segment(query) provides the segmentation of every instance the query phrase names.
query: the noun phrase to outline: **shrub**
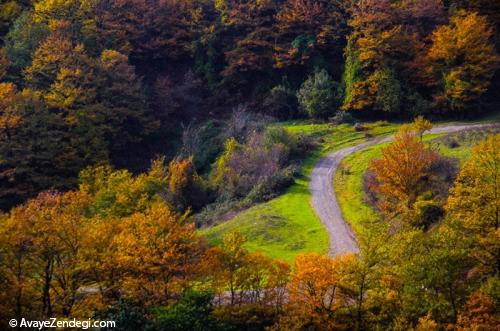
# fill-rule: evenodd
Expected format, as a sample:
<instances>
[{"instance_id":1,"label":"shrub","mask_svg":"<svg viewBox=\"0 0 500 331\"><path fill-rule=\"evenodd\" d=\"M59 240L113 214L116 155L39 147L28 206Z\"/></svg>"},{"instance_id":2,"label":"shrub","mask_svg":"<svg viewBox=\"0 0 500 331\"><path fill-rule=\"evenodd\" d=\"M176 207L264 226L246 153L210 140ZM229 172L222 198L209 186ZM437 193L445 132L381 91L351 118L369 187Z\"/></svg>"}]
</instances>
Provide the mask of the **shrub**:
<instances>
[{"instance_id":1,"label":"shrub","mask_svg":"<svg viewBox=\"0 0 500 331\"><path fill-rule=\"evenodd\" d=\"M277 86L273 87L268 95L264 100L263 104L266 115L267 114L280 119L288 119L292 118L296 115L298 106L297 102L297 98L294 92L290 89L282 85Z\"/></svg>"},{"instance_id":2,"label":"shrub","mask_svg":"<svg viewBox=\"0 0 500 331\"><path fill-rule=\"evenodd\" d=\"M339 106L341 95L341 88L339 84L331 79L326 70L321 70L310 76L302 85L297 94L297 98L299 102L300 109L310 117L315 118L326 118L333 110Z\"/></svg>"},{"instance_id":3,"label":"shrub","mask_svg":"<svg viewBox=\"0 0 500 331\"><path fill-rule=\"evenodd\" d=\"M358 132L365 131L366 129L367 128L363 125L359 123L356 123L354 126L354 130Z\"/></svg>"},{"instance_id":4,"label":"shrub","mask_svg":"<svg viewBox=\"0 0 500 331\"><path fill-rule=\"evenodd\" d=\"M217 164L213 174L213 183L218 187L221 192L225 192L232 196L243 197L249 193L255 184L263 178L269 177L279 170L286 160L288 152L287 147L280 143L269 146L265 146L263 142L262 135L258 133L254 133L250 137L248 142L242 145L237 143L234 139L230 139L226 144L226 150L217 161Z\"/></svg>"},{"instance_id":5,"label":"shrub","mask_svg":"<svg viewBox=\"0 0 500 331\"><path fill-rule=\"evenodd\" d=\"M351 124L355 122L355 120L351 113L350 113L346 111L338 110L335 114L331 119L331 123L332 122L337 125L346 123L347 124Z\"/></svg>"},{"instance_id":6,"label":"shrub","mask_svg":"<svg viewBox=\"0 0 500 331\"><path fill-rule=\"evenodd\" d=\"M424 198L418 198L414 205L415 216L414 225L418 227L422 227L425 231L433 224L439 221L444 215L444 210L441 203L433 199L428 200Z\"/></svg>"},{"instance_id":7,"label":"shrub","mask_svg":"<svg viewBox=\"0 0 500 331\"><path fill-rule=\"evenodd\" d=\"M203 292L187 291L180 301L171 305L154 309L153 313L154 317L154 324L147 330L151 331L162 330L180 331L195 330L210 330L215 329L216 321L212 316L213 306L212 302L214 297L213 293L207 292Z\"/></svg>"},{"instance_id":8,"label":"shrub","mask_svg":"<svg viewBox=\"0 0 500 331\"><path fill-rule=\"evenodd\" d=\"M262 180L256 185L253 188L249 193L245 199L249 204L261 202L269 200L275 197L284 191L288 187L293 184L294 180L297 170L294 166L290 166L276 173L269 177Z\"/></svg>"},{"instance_id":9,"label":"shrub","mask_svg":"<svg viewBox=\"0 0 500 331\"><path fill-rule=\"evenodd\" d=\"M167 190L165 193L165 198L174 208L180 212L184 211L191 207L196 210L202 207L207 201L207 191L203 179L197 174L192 157L185 159L177 158L171 161L168 166L167 186Z\"/></svg>"}]
</instances>

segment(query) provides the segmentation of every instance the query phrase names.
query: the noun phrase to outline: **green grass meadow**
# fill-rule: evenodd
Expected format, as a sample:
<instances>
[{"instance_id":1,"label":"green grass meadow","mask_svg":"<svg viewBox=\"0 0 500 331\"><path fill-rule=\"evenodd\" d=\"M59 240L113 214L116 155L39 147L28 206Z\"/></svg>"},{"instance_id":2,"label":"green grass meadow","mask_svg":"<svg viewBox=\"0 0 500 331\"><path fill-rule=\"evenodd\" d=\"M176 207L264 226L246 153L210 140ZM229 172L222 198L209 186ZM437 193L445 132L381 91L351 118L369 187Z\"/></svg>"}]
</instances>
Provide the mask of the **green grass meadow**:
<instances>
[{"instance_id":1,"label":"green grass meadow","mask_svg":"<svg viewBox=\"0 0 500 331\"><path fill-rule=\"evenodd\" d=\"M309 176L316 162L327 153L349 146L361 143L374 136L386 136L394 133L399 125L382 122L378 122L367 125L365 131L355 131L351 125L332 126L327 124L305 124L301 122L278 124L284 127L292 133L302 133L316 137L321 145L302 163L301 175L284 195L267 202L257 205L242 212L231 220L200 231L207 237L210 243L219 244L226 233L239 230L247 239L245 247L251 251L260 251L272 257L292 262L298 254L309 252L328 253L328 235L312 209L309 188Z\"/></svg>"}]
</instances>

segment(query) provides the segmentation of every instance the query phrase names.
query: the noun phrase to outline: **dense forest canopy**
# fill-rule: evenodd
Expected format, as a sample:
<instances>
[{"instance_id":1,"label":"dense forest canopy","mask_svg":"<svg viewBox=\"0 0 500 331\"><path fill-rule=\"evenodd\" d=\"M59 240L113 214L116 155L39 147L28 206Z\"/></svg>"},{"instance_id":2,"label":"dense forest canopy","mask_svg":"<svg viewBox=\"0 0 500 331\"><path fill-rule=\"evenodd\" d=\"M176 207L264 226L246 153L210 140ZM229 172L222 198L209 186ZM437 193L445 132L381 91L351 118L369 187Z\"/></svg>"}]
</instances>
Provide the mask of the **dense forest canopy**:
<instances>
[{"instance_id":1,"label":"dense forest canopy","mask_svg":"<svg viewBox=\"0 0 500 331\"><path fill-rule=\"evenodd\" d=\"M439 153L422 135L433 127L427 119L471 119L500 107L500 0L0 0L0 329L11 318L86 318L118 320L120 330L498 330L500 323L500 136L497 128L480 137L462 164ZM371 160L363 179L366 202L381 217L358 238L360 254L331 257L314 253L299 255L292 265L246 248L246 237L238 232L227 233L215 246L197 231L228 219L248 207L280 195L303 174L302 162L324 146L318 135L287 131L278 121L301 120L347 130L346 137L361 135L364 140L374 137L358 120L414 120L413 124L401 125L392 143L382 148L380 157Z\"/></svg>"},{"instance_id":2,"label":"dense forest canopy","mask_svg":"<svg viewBox=\"0 0 500 331\"><path fill-rule=\"evenodd\" d=\"M1 2L0 51L1 111L0 207L5 210L46 188L68 189L75 186L77 173L86 166L98 163L109 163L136 171L146 169L149 160L158 154L175 155L181 131L179 127L209 119L228 118L234 107L243 104L251 111L282 119L301 117L326 118L334 115L336 110L351 111L362 116L384 116L389 113L401 118L410 118L418 114L448 116L473 115L499 104L498 95L492 92L500 87L500 80L497 74L499 38L499 5L496 1L386 0L341 1L335 0L204 1L68 0L11 1Z\"/></svg>"}]
</instances>

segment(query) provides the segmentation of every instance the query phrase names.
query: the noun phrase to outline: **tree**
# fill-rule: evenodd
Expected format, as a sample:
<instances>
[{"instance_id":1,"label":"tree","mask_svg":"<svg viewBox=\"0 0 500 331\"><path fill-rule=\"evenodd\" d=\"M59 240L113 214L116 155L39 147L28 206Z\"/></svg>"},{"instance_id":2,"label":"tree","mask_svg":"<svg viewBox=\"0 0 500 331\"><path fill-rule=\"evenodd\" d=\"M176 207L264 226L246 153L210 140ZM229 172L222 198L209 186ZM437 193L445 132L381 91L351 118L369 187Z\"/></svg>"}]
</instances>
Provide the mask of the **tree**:
<instances>
[{"instance_id":1,"label":"tree","mask_svg":"<svg viewBox=\"0 0 500 331\"><path fill-rule=\"evenodd\" d=\"M216 256L215 263L221 267L213 269L215 270L220 270L220 275L215 275L216 287L221 290L226 286L227 286L230 292L230 304L233 305L238 301L236 296L240 286L239 281L242 279L239 279L238 275L241 269L244 268L244 261L249 252L242 246L245 242L245 238L240 232L233 232L224 236L222 248L211 255Z\"/></svg>"},{"instance_id":2,"label":"tree","mask_svg":"<svg viewBox=\"0 0 500 331\"><path fill-rule=\"evenodd\" d=\"M428 176L431 165L437 160L437 156L435 152L429 149L421 142L416 139L413 133L407 129L403 129L396 134L393 143L382 149L382 155L380 159L371 160L369 168L374 172L377 183L373 185L371 189L385 198L379 205L380 208L389 212L403 212L411 208L419 195L423 193L421 185L426 176Z\"/></svg>"},{"instance_id":3,"label":"tree","mask_svg":"<svg viewBox=\"0 0 500 331\"><path fill-rule=\"evenodd\" d=\"M16 315L20 314L33 317L46 318L54 316L74 316L77 305L79 291L84 285L88 285L83 266L80 259L80 250L86 234L83 215L90 201L88 196L80 192L71 192L64 194L52 192L45 192L26 204L13 209L2 225L2 262L1 267L2 275L12 283L2 283L2 292L9 293L11 297L6 304L6 308Z\"/></svg>"},{"instance_id":4,"label":"tree","mask_svg":"<svg viewBox=\"0 0 500 331\"><path fill-rule=\"evenodd\" d=\"M191 43L195 37L196 27L200 28L199 23L204 14L203 5L196 1L191 2L181 1L164 1L156 0L152 1L140 0L104 0L99 2L96 8L97 23L100 39L99 39L106 48L115 49L123 54L130 55L132 59L145 63L150 60L165 58L177 60L190 55Z\"/></svg>"},{"instance_id":5,"label":"tree","mask_svg":"<svg viewBox=\"0 0 500 331\"><path fill-rule=\"evenodd\" d=\"M390 247L390 259L392 267L388 273L395 276L393 289L398 308L399 314L407 320L414 321L432 311L433 318L438 322L445 322L455 319L469 292L472 281L463 278L471 266L471 260L468 256L468 250L461 237L444 228L431 233L425 233L419 229L400 230L392 239Z\"/></svg>"},{"instance_id":6,"label":"tree","mask_svg":"<svg viewBox=\"0 0 500 331\"><path fill-rule=\"evenodd\" d=\"M146 104L145 95L141 80L136 76L134 68L128 64L128 58L120 53L110 50L104 50L99 59L93 59L88 56L82 45L77 45L72 54L73 60L66 59L67 63L64 67L60 67L54 80L51 84L48 92L45 96L48 105L63 112L63 117L78 145L92 146L92 142L99 145L100 149L108 150L110 155L116 163L118 159L117 155L123 156L126 145L136 144L158 128L159 124L152 116ZM87 153L95 153L96 151L89 149ZM31 71L39 75L41 71ZM34 70L33 65L30 69Z\"/></svg>"},{"instance_id":7,"label":"tree","mask_svg":"<svg viewBox=\"0 0 500 331\"><path fill-rule=\"evenodd\" d=\"M345 270L344 265L354 257L350 256L341 257L334 259L314 253L299 255L296 259L290 282L288 285L289 296L286 313L277 325L277 329L298 330L302 330L307 327L319 330L346 329L347 327L339 313L347 304L342 287L342 279Z\"/></svg>"},{"instance_id":8,"label":"tree","mask_svg":"<svg viewBox=\"0 0 500 331\"><path fill-rule=\"evenodd\" d=\"M281 311L286 295L285 287L288 280L289 266L286 262L272 259L260 253L250 253L244 246L246 239L240 232L232 232L225 235L221 246L212 248L207 254L210 258L206 264L209 283L215 291L220 306L228 305L232 307L244 305L261 305L270 307L276 312Z\"/></svg>"},{"instance_id":9,"label":"tree","mask_svg":"<svg viewBox=\"0 0 500 331\"><path fill-rule=\"evenodd\" d=\"M5 76L6 76L8 67L9 67L9 59L8 59L6 50L4 48L0 48L0 81L2 81Z\"/></svg>"},{"instance_id":10,"label":"tree","mask_svg":"<svg viewBox=\"0 0 500 331\"><path fill-rule=\"evenodd\" d=\"M458 231L471 246L471 255L477 260L479 270L488 274L498 274L500 270L500 248L498 239L500 234L500 153L498 148L500 141L500 134L493 134L473 148L471 159L464 164L454 185L451 190L446 207L452 226L458 227Z\"/></svg>"},{"instance_id":11,"label":"tree","mask_svg":"<svg viewBox=\"0 0 500 331\"><path fill-rule=\"evenodd\" d=\"M225 64L221 71L222 83L230 89L242 93L245 87L257 88L256 81L265 83L273 80L273 48L275 37L275 22L274 18L277 8L277 2L268 0L256 1L221 0L215 2L215 8L217 12L221 31L227 31L226 33L222 33L218 41L224 49L224 56L223 60Z\"/></svg>"},{"instance_id":12,"label":"tree","mask_svg":"<svg viewBox=\"0 0 500 331\"><path fill-rule=\"evenodd\" d=\"M83 46L77 48L69 37L67 31L70 27L69 22L54 22L50 27L50 34L38 47L33 55L32 62L24 71L25 81L28 86L36 90L41 90L45 91L49 89L52 83L54 83L61 68L70 69L74 69L78 60L85 56Z\"/></svg>"},{"instance_id":13,"label":"tree","mask_svg":"<svg viewBox=\"0 0 500 331\"><path fill-rule=\"evenodd\" d=\"M456 325L457 330L463 331L482 330L493 330L500 325L500 319L499 319L495 309L494 303L490 297L480 292L474 292L469 298L458 317Z\"/></svg>"},{"instance_id":14,"label":"tree","mask_svg":"<svg viewBox=\"0 0 500 331\"><path fill-rule=\"evenodd\" d=\"M426 48L423 40L434 27L442 23L445 16L443 4L441 0L407 1L396 2L385 0L366 0L352 3L349 9L351 16L349 23L352 31L349 37L346 52L346 63L344 69L343 80L345 87L343 106L344 110L367 110L371 109L395 112L401 111L404 104L406 109L414 113L420 113L426 105L425 100L420 94L426 78L424 74L427 64L422 63L422 54Z\"/></svg>"},{"instance_id":15,"label":"tree","mask_svg":"<svg viewBox=\"0 0 500 331\"><path fill-rule=\"evenodd\" d=\"M34 22L32 13L25 11L15 21L5 38L5 48L11 63L11 66L19 78L22 76L22 70L31 64L32 57L41 42L47 37L48 32L48 26L43 23L38 23Z\"/></svg>"},{"instance_id":16,"label":"tree","mask_svg":"<svg viewBox=\"0 0 500 331\"><path fill-rule=\"evenodd\" d=\"M87 165L74 152L66 134L64 126L57 114L49 112L39 94L28 89L18 92L13 84L3 83L0 87L0 209L7 210L15 204L20 203L42 191L50 188L63 189L74 187L79 169Z\"/></svg>"},{"instance_id":17,"label":"tree","mask_svg":"<svg viewBox=\"0 0 500 331\"><path fill-rule=\"evenodd\" d=\"M324 118L333 113L338 105L340 97L340 89L339 84L333 81L324 68L323 70L317 72L310 76L302 85L297 94L298 101L303 112L314 118Z\"/></svg>"},{"instance_id":18,"label":"tree","mask_svg":"<svg viewBox=\"0 0 500 331\"><path fill-rule=\"evenodd\" d=\"M417 133L420 138L421 143L422 141L424 132L431 130L433 126L431 122L427 120L422 116L417 116L412 124L412 126L413 130Z\"/></svg>"},{"instance_id":19,"label":"tree","mask_svg":"<svg viewBox=\"0 0 500 331\"><path fill-rule=\"evenodd\" d=\"M193 225L184 217L176 214L163 204L158 201L143 212L136 213L122 220L120 233L116 236L113 241L117 248L114 258L117 268L124 271L120 286L125 297L133 298L143 302L147 306L163 304L174 298L182 292L198 274L199 266L204 251L201 240L197 235Z\"/></svg>"},{"instance_id":20,"label":"tree","mask_svg":"<svg viewBox=\"0 0 500 331\"><path fill-rule=\"evenodd\" d=\"M277 36L274 48L274 54L275 66L279 68L289 68L293 66L297 66L310 65L326 59L329 61L341 61L342 48L344 45L344 35L347 31L345 5L340 1L324 1L296 0L286 0L280 7L276 16L277 26Z\"/></svg>"},{"instance_id":21,"label":"tree","mask_svg":"<svg viewBox=\"0 0 500 331\"><path fill-rule=\"evenodd\" d=\"M480 16L474 12L470 13L460 11L450 19L450 25L440 27L434 31L431 37L432 45L428 52L428 57L432 64L432 71L440 89L434 97L437 105L452 110L462 110L480 97L487 91L498 65L499 57L495 51L494 43L490 42L493 35L493 30L485 17Z\"/></svg>"},{"instance_id":22,"label":"tree","mask_svg":"<svg viewBox=\"0 0 500 331\"><path fill-rule=\"evenodd\" d=\"M487 16L491 22L496 28L496 39L497 51L500 44L499 33L498 28L500 25L500 5L498 2L485 0L452 0L451 5L471 11L477 12L481 15Z\"/></svg>"},{"instance_id":23,"label":"tree","mask_svg":"<svg viewBox=\"0 0 500 331\"><path fill-rule=\"evenodd\" d=\"M8 0L0 2L0 39L3 41L4 36L9 30L12 25L13 21L21 14L24 9L28 8L31 4L31 0Z\"/></svg>"},{"instance_id":24,"label":"tree","mask_svg":"<svg viewBox=\"0 0 500 331\"><path fill-rule=\"evenodd\" d=\"M175 208L181 212L185 211L192 207L198 209L206 203L204 184L202 178L198 175L194 166L192 157L183 160L178 158L171 161L168 167L168 178L167 199L172 203Z\"/></svg>"},{"instance_id":25,"label":"tree","mask_svg":"<svg viewBox=\"0 0 500 331\"><path fill-rule=\"evenodd\" d=\"M93 196L92 213L106 217L116 217L120 218L130 216L135 213L145 213L154 203L159 201L158 194L165 190L168 184L168 176L164 164L164 159L160 158L152 161L151 167L148 172L135 176L127 170L115 170L109 165L89 167L81 171L79 177L81 191Z\"/></svg>"},{"instance_id":26,"label":"tree","mask_svg":"<svg viewBox=\"0 0 500 331\"><path fill-rule=\"evenodd\" d=\"M282 85L279 85L272 88L263 103L267 113L274 117L281 119L289 119L293 118L296 114L298 108L296 95L295 95L294 91Z\"/></svg>"}]
</instances>

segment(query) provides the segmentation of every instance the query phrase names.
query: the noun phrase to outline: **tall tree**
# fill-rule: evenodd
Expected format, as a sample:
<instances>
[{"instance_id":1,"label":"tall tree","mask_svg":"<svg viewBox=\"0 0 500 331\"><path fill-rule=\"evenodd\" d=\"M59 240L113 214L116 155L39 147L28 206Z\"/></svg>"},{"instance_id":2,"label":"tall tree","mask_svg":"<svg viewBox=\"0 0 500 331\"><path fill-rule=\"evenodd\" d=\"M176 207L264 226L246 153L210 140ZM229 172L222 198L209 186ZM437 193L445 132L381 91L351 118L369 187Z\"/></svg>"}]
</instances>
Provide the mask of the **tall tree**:
<instances>
[{"instance_id":1,"label":"tall tree","mask_svg":"<svg viewBox=\"0 0 500 331\"><path fill-rule=\"evenodd\" d=\"M345 5L340 1L286 0L280 7L276 17L278 30L277 41L275 45L275 65L279 68L286 68L295 65L314 64L318 65L323 61L340 61L342 47L345 45L345 34L347 30L346 22L347 18Z\"/></svg>"},{"instance_id":2,"label":"tall tree","mask_svg":"<svg viewBox=\"0 0 500 331\"><path fill-rule=\"evenodd\" d=\"M74 152L59 116L48 111L39 94L30 90L16 91L15 85L3 82L0 86L0 176L0 208L6 210L43 190L51 188L67 189L75 185L78 172L85 164Z\"/></svg>"},{"instance_id":3,"label":"tall tree","mask_svg":"<svg viewBox=\"0 0 500 331\"><path fill-rule=\"evenodd\" d=\"M195 1L156 0L152 1L142 0L101 0L97 6L97 21L102 43L108 48L116 49L124 54L130 55L133 60L144 63L150 60L155 60L165 58L175 61L189 55L197 26L203 16L203 4Z\"/></svg>"},{"instance_id":4,"label":"tall tree","mask_svg":"<svg viewBox=\"0 0 500 331\"><path fill-rule=\"evenodd\" d=\"M434 98L437 106L452 110L462 110L483 95L487 91L498 65L499 57L495 51L494 45L491 41L493 30L485 17L479 16L476 12L468 13L464 11L460 11L450 19L450 25L443 26L434 31L431 37L432 45L429 50L428 56L432 64L432 70L438 85L439 90Z\"/></svg>"},{"instance_id":5,"label":"tall tree","mask_svg":"<svg viewBox=\"0 0 500 331\"><path fill-rule=\"evenodd\" d=\"M488 274L500 274L500 247L499 242L500 230L500 153L498 147L500 143L500 135L496 134L489 137L475 147L471 158L463 167L451 191L446 207L449 214L452 227L456 227L463 236L463 240L471 245L471 255L478 261L478 270Z\"/></svg>"}]
</instances>

